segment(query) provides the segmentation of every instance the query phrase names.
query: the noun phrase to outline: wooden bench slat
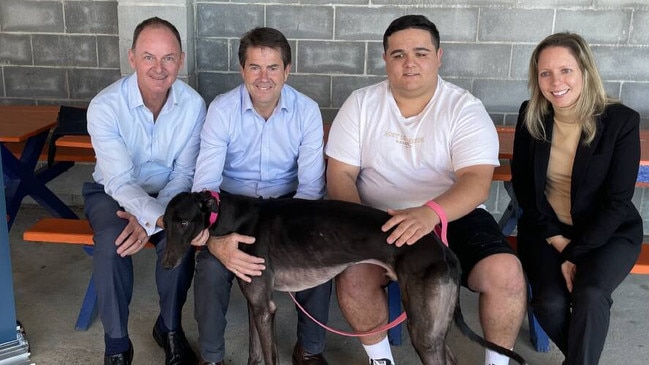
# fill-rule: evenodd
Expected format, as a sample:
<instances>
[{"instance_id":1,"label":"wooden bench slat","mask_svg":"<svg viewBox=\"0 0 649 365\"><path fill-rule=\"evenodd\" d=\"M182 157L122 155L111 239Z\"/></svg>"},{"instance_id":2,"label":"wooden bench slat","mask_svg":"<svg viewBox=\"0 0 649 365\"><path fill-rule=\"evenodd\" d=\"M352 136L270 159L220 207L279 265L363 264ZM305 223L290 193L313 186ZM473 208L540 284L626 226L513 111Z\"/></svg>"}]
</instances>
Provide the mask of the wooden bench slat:
<instances>
[{"instance_id":1,"label":"wooden bench slat","mask_svg":"<svg viewBox=\"0 0 649 365\"><path fill-rule=\"evenodd\" d=\"M517 251L517 237L515 236L508 236L507 239L510 245L514 250L515 251Z\"/></svg>"},{"instance_id":2,"label":"wooden bench slat","mask_svg":"<svg viewBox=\"0 0 649 365\"><path fill-rule=\"evenodd\" d=\"M501 165L496 167L495 167L493 175L492 181L501 181L506 182L511 180L511 166L507 163L503 163L501 160Z\"/></svg>"},{"instance_id":3,"label":"wooden bench slat","mask_svg":"<svg viewBox=\"0 0 649 365\"><path fill-rule=\"evenodd\" d=\"M23 233L23 239L29 241L33 241L59 243L93 245L93 232L87 220L64 219L58 218L43 218L38 221Z\"/></svg>"},{"instance_id":4,"label":"wooden bench slat","mask_svg":"<svg viewBox=\"0 0 649 365\"><path fill-rule=\"evenodd\" d=\"M636 263L630 273L636 274L640 274L649 275L649 244L643 242L641 252L636 262Z\"/></svg>"},{"instance_id":5,"label":"wooden bench slat","mask_svg":"<svg viewBox=\"0 0 649 365\"><path fill-rule=\"evenodd\" d=\"M73 147L65 146L57 147L55 157L55 161L91 162L96 162L95 154L93 149ZM24 148L24 143L5 143L5 146L19 159ZM48 157L48 145L46 144L39 157L39 161L47 161Z\"/></svg>"},{"instance_id":6,"label":"wooden bench slat","mask_svg":"<svg viewBox=\"0 0 649 365\"><path fill-rule=\"evenodd\" d=\"M58 218L48 218L41 219L29 228L23 234L23 240L30 241L55 243L68 244L93 245L93 232L87 220L82 220ZM631 273L649 275L649 243L643 243L640 255ZM507 237L510 244L516 251L517 248L517 239L515 235ZM154 247L149 241L145 247Z\"/></svg>"},{"instance_id":7,"label":"wooden bench slat","mask_svg":"<svg viewBox=\"0 0 649 365\"><path fill-rule=\"evenodd\" d=\"M96 158L95 153L93 149L88 149L73 147L57 147L55 155L55 161L63 161L84 162L88 162L92 163L96 162ZM47 154L43 155L41 155L41 160L47 160Z\"/></svg>"},{"instance_id":8,"label":"wooden bench slat","mask_svg":"<svg viewBox=\"0 0 649 365\"><path fill-rule=\"evenodd\" d=\"M23 233L23 240L28 241L68 244L93 245L93 232L87 220L70 219L60 218L43 218L38 221ZM150 242L144 247L155 247Z\"/></svg>"},{"instance_id":9,"label":"wooden bench slat","mask_svg":"<svg viewBox=\"0 0 649 365\"><path fill-rule=\"evenodd\" d=\"M54 144L58 147L70 147L82 149L93 149L91 139L89 135L65 135L58 138Z\"/></svg>"}]
</instances>

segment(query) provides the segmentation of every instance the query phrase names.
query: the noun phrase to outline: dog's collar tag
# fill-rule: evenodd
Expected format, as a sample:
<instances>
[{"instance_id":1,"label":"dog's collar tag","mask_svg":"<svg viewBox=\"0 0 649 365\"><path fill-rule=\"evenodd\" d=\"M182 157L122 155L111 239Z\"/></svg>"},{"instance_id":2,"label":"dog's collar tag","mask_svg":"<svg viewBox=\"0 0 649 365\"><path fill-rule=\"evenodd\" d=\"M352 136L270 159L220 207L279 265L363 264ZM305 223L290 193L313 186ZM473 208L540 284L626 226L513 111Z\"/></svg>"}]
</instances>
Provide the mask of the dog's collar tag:
<instances>
[{"instance_id":1,"label":"dog's collar tag","mask_svg":"<svg viewBox=\"0 0 649 365\"><path fill-rule=\"evenodd\" d=\"M218 216L218 212L211 212L210 215L209 219L210 225L213 225L217 220ZM219 203L220 205L220 197L218 192L210 191L211 195L216 199L218 205Z\"/></svg>"}]
</instances>

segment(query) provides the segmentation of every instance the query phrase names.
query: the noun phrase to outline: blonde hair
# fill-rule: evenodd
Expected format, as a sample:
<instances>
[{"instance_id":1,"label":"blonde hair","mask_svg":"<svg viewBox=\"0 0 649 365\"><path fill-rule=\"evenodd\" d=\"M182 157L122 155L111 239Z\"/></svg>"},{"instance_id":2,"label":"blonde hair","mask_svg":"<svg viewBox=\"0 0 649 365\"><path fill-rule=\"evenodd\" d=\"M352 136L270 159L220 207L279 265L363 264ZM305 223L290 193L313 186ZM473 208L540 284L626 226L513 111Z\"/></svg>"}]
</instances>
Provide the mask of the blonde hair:
<instances>
[{"instance_id":1,"label":"blonde hair","mask_svg":"<svg viewBox=\"0 0 649 365\"><path fill-rule=\"evenodd\" d=\"M553 47L562 47L568 50L577 61L583 76L583 86L581 94L577 100L575 107L577 122L581 124L584 144L589 145L596 135L596 117L602 114L607 104L619 102L607 96L592 53L586 41L577 33L564 32L553 34L547 37L537 45L531 57L529 66L528 85L531 95L525 115L525 125L533 137L540 140L547 140L546 132L543 122L546 116L552 112L552 104L542 95L538 81L538 62L540 54L543 50Z\"/></svg>"}]
</instances>

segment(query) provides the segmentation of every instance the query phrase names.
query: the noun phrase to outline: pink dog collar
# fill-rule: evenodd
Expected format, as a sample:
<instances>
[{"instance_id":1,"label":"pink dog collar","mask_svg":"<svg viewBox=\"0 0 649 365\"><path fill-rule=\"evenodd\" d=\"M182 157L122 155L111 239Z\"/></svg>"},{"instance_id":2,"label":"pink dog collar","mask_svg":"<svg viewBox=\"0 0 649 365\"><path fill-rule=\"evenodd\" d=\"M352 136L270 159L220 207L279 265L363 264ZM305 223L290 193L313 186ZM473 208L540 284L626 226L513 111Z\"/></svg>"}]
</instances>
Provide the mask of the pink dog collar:
<instances>
[{"instance_id":1,"label":"pink dog collar","mask_svg":"<svg viewBox=\"0 0 649 365\"><path fill-rule=\"evenodd\" d=\"M211 212L209 219L210 225L213 225L216 221L218 217L218 212ZM211 195L216 199L218 205L219 203L220 205L220 197L218 192L210 191Z\"/></svg>"}]
</instances>

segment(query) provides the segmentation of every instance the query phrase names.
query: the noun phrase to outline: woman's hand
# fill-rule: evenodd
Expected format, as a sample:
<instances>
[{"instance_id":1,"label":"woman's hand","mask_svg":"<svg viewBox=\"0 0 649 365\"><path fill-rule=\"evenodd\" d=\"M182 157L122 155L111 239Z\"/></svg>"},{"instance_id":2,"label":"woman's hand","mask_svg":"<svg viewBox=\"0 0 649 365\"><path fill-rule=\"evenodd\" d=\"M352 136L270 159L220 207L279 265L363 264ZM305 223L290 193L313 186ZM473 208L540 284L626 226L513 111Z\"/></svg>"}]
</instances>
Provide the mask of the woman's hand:
<instances>
[{"instance_id":1,"label":"woman's hand","mask_svg":"<svg viewBox=\"0 0 649 365\"><path fill-rule=\"evenodd\" d=\"M576 265L569 261L565 261L561 266L561 271L566 282L567 288L570 293L573 289L573 285L576 272Z\"/></svg>"},{"instance_id":2,"label":"woman's hand","mask_svg":"<svg viewBox=\"0 0 649 365\"><path fill-rule=\"evenodd\" d=\"M558 236L554 236L547 239L547 242L551 245L560 253L565 249L565 248L571 241L572 240L568 239L561 235L556 235Z\"/></svg>"}]
</instances>

